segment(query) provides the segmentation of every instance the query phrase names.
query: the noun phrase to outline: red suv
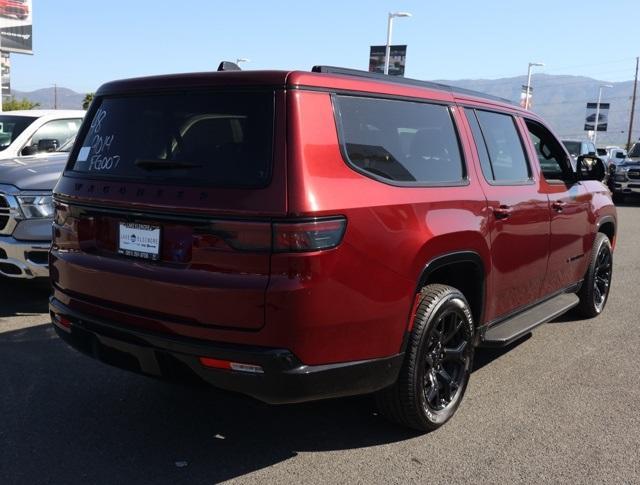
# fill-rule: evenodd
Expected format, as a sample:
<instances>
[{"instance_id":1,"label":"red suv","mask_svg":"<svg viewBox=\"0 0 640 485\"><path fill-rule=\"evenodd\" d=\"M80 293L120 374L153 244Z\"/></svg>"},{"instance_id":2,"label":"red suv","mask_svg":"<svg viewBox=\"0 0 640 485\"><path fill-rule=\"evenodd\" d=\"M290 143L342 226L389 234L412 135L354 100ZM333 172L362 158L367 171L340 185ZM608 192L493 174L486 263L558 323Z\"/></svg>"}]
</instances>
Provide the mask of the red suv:
<instances>
[{"instance_id":1,"label":"red suv","mask_svg":"<svg viewBox=\"0 0 640 485\"><path fill-rule=\"evenodd\" d=\"M564 146L536 115L502 100L433 83L399 79L339 68L317 67L311 72L224 72L165 76L110 82L99 89L54 195L56 208L50 270L54 289L49 308L58 334L76 348L107 363L150 375L181 379L195 376L218 387L247 394L270 403L284 403L375 392L382 412L399 423L426 431L440 426L457 410L469 378L475 346L503 346L575 306L587 317L597 316L606 304L611 278L617 214L602 180L603 169L596 159L581 156L575 173Z\"/></svg>"}]
</instances>

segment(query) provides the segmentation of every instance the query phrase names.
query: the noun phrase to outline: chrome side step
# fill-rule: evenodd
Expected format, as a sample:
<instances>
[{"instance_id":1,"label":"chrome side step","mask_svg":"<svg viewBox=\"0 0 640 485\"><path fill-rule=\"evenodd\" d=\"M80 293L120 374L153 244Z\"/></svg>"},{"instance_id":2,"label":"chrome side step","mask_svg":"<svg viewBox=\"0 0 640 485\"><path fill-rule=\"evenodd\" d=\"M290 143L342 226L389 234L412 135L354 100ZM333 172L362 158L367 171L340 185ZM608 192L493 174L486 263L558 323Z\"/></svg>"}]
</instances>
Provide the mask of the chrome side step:
<instances>
[{"instance_id":1,"label":"chrome side step","mask_svg":"<svg viewBox=\"0 0 640 485\"><path fill-rule=\"evenodd\" d=\"M485 332L481 342L482 346L499 347L507 345L518 338L531 332L534 328L559 316L571 309L579 303L579 299L577 295L573 293L565 293L556 296L499 323L488 328Z\"/></svg>"}]
</instances>

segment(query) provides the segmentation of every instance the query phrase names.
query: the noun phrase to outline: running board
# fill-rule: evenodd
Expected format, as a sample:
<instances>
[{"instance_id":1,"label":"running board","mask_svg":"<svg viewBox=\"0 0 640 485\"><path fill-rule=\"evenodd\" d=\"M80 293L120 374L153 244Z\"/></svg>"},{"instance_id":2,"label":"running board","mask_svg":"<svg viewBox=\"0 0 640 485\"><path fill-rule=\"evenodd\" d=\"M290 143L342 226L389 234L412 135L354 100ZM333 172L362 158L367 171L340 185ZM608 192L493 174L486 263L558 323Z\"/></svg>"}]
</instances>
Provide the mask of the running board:
<instances>
[{"instance_id":1,"label":"running board","mask_svg":"<svg viewBox=\"0 0 640 485\"><path fill-rule=\"evenodd\" d=\"M484 346L495 347L505 346L522 336L531 332L535 327L552 320L566 312L580 303L577 295L573 293L565 293L556 296L508 319L488 328L484 334L481 344Z\"/></svg>"}]
</instances>

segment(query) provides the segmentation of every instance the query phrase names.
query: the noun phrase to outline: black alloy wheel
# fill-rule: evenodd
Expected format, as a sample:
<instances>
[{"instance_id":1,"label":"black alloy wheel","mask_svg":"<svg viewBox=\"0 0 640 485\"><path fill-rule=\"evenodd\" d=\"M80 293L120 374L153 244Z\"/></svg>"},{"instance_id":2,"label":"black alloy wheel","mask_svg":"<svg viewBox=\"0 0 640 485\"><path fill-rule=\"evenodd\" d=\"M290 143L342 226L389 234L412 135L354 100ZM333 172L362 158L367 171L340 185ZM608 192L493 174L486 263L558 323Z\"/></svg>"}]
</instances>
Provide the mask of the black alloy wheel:
<instances>
[{"instance_id":1,"label":"black alloy wheel","mask_svg":"<svg viewBox=\"0 0 640 485\"><path fill-rule=\"evenodd\" d=\"M612 256L610 246L604 244L600 246L596 259L594 274L594 304L597 309L598 313L600 313L604 307L608 295L611 282L612 270Z\"/></svg>"},{"instance_id":2,"label":"black alloy wheel","mask_svg":"<svg viewBox=\"0 0 640 485\"><path fill-rule=\"evenodd\" d=\"M418 306L406 350L404 363L397 381L394 385L377 393L376 398L381 413L391 420L405 426L422 431L429 431L437 429L450 419L458 408L463 396L471 373L474 351L473 341L474 329L472 314L466 299L462 293L453 287L434 283L423 288L420 293Z\"/></svg>"},{"instance_id":3,"label":"black alloy wheel","mask_svg":"<svg viewBox=\"0 0 640 485\"><path fill-rule=\"evenodd\" d=\"M425 404L431 411L442 411L454 401L458 392L462 387L465 377L465 371L470 363L470 355L468 351L471 343L466 340L463 329L465 322L465 316L460 308L452 308L451 310L441 315L433 327L426 351L423 380L425 399Z\"/></svg>"},{"instance_id":4,"label":"black alloy wheel","mask_svg":"<svg viewBox=\"0 0 640 485\"><path fill-rule=\"evenodd\" d=\"M607 302L612 282L613 264L613 257L611 244L607 236L602 233L597 233L594 242L588 269L581 288L578 294L580 298L580 302L577 308L578 312L584 317L591 318L600 314L603 310Z\"/></svg>"}]
</instances>

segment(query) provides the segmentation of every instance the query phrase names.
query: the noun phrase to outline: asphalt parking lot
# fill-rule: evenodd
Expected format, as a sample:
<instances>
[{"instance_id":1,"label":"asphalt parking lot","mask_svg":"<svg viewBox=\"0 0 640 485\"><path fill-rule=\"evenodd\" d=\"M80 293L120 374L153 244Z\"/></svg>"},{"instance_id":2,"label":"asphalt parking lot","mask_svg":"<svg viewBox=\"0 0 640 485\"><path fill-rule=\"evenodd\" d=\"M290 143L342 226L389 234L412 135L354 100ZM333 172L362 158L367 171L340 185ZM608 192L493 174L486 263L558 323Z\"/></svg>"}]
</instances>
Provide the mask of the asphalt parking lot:
<instances>
[{"instance_id":1,"label":"asphalt parking lot","mask_svg":"<svg viewBox=\"0 0 640 485\"><path fill-rule=\"evenodd\" d=\"M285 483L397 483L415 481L434 483L603 482L640 484L640 345L638 295L640 280L640 204L619 206L620 229L616 251L612 292L605 313L595 320L579 321L571 314L539 328L530 336L502 351L480 351L466 397L453 421L437 432L421 436L390 424L376 414L370 398L362 397L274 408L246 398L205 388L182 387L142 377L102 365L64 346L47 323L47 284L0 279L0 484L73 483L137 484L216 483L223 481Z\"/></svg>"}]
</instances>

